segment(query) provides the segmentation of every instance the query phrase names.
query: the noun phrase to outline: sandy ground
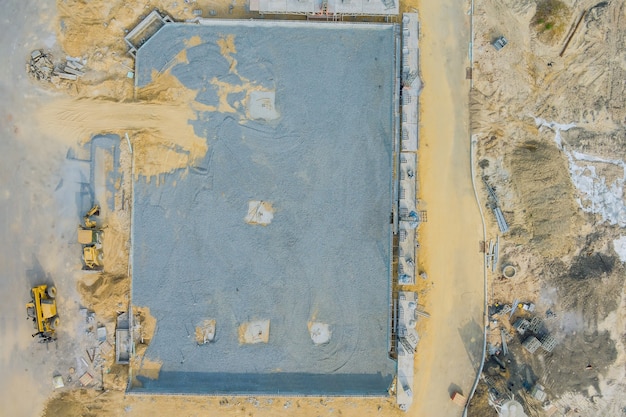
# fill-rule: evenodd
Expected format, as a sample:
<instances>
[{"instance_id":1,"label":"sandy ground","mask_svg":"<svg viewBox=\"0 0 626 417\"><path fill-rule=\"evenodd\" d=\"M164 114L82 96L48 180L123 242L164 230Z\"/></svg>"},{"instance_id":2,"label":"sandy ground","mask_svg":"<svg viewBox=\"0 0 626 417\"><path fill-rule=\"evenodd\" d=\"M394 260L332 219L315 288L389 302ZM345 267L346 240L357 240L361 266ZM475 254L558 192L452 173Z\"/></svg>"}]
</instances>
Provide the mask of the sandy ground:
<instances>
[{"instance_id":1,"label":"sandy ground","mask_svg":"<svg viewBox=\"0 0 626 417\"><path fill-rule=\"evenodd\" d=\"M60 124L48 123L40 131L30 122L33 114L45 115L42 120L50 122L56 114L39 110L53 96L28 80L24 72L24 61L32 49L43 46L63 57L55 36L58 23L54 2L8 0L0 45L3 57L1 90L6 98L1 104L3 164L1 170L0 208L4 216L0 231L12 242L1 254L2 269L1 292L16 295L0 306L2 339L0 368L4 374L0 387L0 398L8 415L27 416L39 415L52 391L50 377L57 372L66 372L68 366L61 354L77 351L72 334L79 299L97 309L99 303L80 297L77 290L79 258L74 232L80 213L76 213L73 191L62 184L67 149L86 138L80 124L70 125L66 135L48 135L45 129L58 130ZM470 185L467 98L468 82L464 80L468 32L467 6L450 1L421 3L422 37L422 73L426 85L422 99L421 172L420 199L429 219L420 232L422 267L430 277L417 288L431 318L421 321L421 339L418 355L415 403L408 416L458 415L462 412L448 401L450 388L469 392L480 351L482 303L482 258L477 249L481 237L480 222ZM92 390L65 391L49 401L46 415L121 415L138 416L152 413L190 415L342 415L346 416L401 415L392 398L373 399L317 398L232 398L124 396L123 392L113 389L103 394ZM103 96L120 100L132 100L132 82L124 78L130 61L123 56L125 45L113 44L141 13L155 6L166 8L175 2L158 2L149 5L127 2L112 21L107 15L112 9L78 7L70 1L60 1L58 12L67 30L63 39L67 54L86 56L94 72L79 83L68 85L66 93L83 99ZM23 315L29 285L53 280L60 292L59 307L67 331L61 331L58 347L35 344L29 336L31 330ZM90 112L79 112L95 123L93 114L112 107L103 103L83 102ZM124 109L134 116L152 115L149 108L128 103ZM191 8L177 1L174 16L179 19L192 18ZM199 1L204 10L215 8L225 17L225 6ZM244 2L238 0L233 17L244 14ZM59 97L75 115L78 109L63 96ZM88 31L75 24L80 21L89 22ZM130 128L123 123L112 130ZM103 47L93 47L101 40Z\"/></svg>"},{"instance_id":2,"label":"sandy ground","mask_svg":"<svg viewBox=\"0 0 626 417\"><path fill-rule=\"evenodd\" d=\"M415 401L411 413L416 416L458 416L463 410L450 401L450 394L455 388L468 395L479 363L482 344L483 284L483 257L478 251L478 243L482 238L482 226L471 183L469 156L468 91L470 82L465 80L465 68L467 64L467 42L469 38L469 19L466 14L467 4L463 6L454 1L432 2L419 2L421 29L421 69L425 87L421 97L419 173L420 179L420 208L428 211L428 220L420 227L420 268L428 273L427 281L420 280L425 308L431 315L430 319L420 321L421 338L416 357Z\"/></svg>"},{"instance_id":3,"label":"sandy ground","mask_svg":"<svg viewBox=\"0 0 626 417\"><path fill-rule=\"evenodd\" d=\"M51 378L59 362L61 351L69 346L69 341L47 347L37 343L29 336L35 331L26 319L24 305L29 299L29 286L42 283L54 283L58 290L58 305L63 327L72 328L72 321L66 313L78 300L74 282L74 265L64 262L74 252L69 242L76 237L64 235L66 230L74 231L77 224L73 196L64 194L62 188L55 192L62 175L62 165L68 145L35 128L32 119L41 104L50 100L49 94L37 88L28 78L24 70L25 59L33 48L40 47L53 48L55 44L54 22L48 18L55 15L54 1L13 1L3 2L2 30L0 34L0 54L4 57L0 63L0 152L2 159L0 166L0 235L4 239L0 256L0 291L3 295L3 301L0 305L0 372L0 401L3 415L22 416L37 416L43 409L46 399L52 391ZM69 222L62 216L64 212L75 218ZM66 330L59 333L64 338Z\"/></svg>"},{"instance_id":4,"label":"sandy ground","mask_svg":"<svg viewBox=\"0 0 626 417\"><path fill-rule=\"evenodd\" d=\"M548 332L559 341L553 353L538 352L531 356L520 347L521 337L515 333L511 342L513 369L527 369L523 372L506 371L504 386L516 379L532 386L536 381L545 387L550 403L556 407L557 415L623 415L626 388L624 382L624 266L612 242L624 233L623 210L624 122L624 19L626 15L624 2L569 1L549 2L556 13L538 16L539 7L535 1L476 1L475 13L474 84L470 105L472 130L479 139L477 162L498 195L512 230L501 238L501 262L517 265L519 272L514 280L504 279L500 271L490 275L490 302L511 303L516 299L536 303L537 316L544 320ZM530 399L520 394L528 415L546 415L540 402ZM499 34L508 37L509 45L498 53L490 43ZM488 229L495 233L497 229L492 214L487 213ZM475 415L493 415L477 409ZM574 33L568 45L568 33Z\"/></svg>"}]
</instances>

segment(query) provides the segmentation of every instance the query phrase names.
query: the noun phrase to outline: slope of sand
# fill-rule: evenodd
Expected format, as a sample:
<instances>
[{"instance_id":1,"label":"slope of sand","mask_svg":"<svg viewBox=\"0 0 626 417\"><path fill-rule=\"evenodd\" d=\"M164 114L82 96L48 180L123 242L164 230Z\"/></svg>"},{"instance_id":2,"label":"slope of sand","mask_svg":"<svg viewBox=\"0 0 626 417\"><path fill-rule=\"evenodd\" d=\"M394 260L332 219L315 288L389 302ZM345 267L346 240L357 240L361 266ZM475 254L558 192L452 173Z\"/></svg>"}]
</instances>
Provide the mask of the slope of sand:
<instances>
[{"instance_id":1,"label":"slope of sand","mask_svg":"<svg viewBox=\"0 0 626 417\"><path fill-rule=\"evenodd\" d=\"M447 0L438 2L423 1L419 3L421 34L421 70L425 87L421 95L419 174L420 182L419 197L423 208L428 211L428 221L420 226L420 268L428 274L428 280L419 279L421 301L432 317L420 321L421 338L416 355L414 402L409 414L416 416L459 416L463 410L450 401L450 391L460 389L465 395L469 394L479 363L482 348L483 278L483 258L478 249L482 234L482 224L471 185L469 148L468 103L469 82L464 79L467 62L467 41L469 37L469 19L458 2Z\"/></svg>"}]
</instances>

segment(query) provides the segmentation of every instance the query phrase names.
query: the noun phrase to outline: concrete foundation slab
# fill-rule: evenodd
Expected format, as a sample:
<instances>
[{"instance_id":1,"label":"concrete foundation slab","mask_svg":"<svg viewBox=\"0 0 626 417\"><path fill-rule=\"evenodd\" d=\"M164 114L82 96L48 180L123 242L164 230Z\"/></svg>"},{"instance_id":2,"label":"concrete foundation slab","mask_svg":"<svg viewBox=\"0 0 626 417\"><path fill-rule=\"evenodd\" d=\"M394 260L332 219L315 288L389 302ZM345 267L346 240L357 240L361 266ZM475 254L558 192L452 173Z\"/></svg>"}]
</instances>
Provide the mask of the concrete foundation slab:
<instances>
[{"instance_id":1,"label":"concrete foundation slab","mask_svg":"<svg viewBox=\"0 0 626 417\"><path fill-rule=\"evenodd\" d=\"M235 113L205 112L193 126L207 138L209 152L196 168L168 174L159 185L141 178L135 182L132 239L133 305L150 308L158 326L145 356L163 364L158 379L139 378L143 386L131 388L131 392L209 394L386 395L396 369L389 356L390 330L391 241L393 112L397 28L393 25L216 20L198 25L170 23L164 26L137 51L137 85L146 85L184 48L188 62L175 63L170 70L187 87L199 91L196 100L218 107L217 81L234 85L246 83L262 91L272 91L270 117L250 118L245 109L246 94L234 93L225 97ZM272 326L266 343L240 344L238 330L243 323L267 320ZM215 339L199 346L192 332L207 316L216 320ZM312 343L309 322L327 323L333 334L327 343ZM223 56L217 41L231 39L237 52ZM255 210L248 224L251 201Z\"/></svg>"}]
</instances>

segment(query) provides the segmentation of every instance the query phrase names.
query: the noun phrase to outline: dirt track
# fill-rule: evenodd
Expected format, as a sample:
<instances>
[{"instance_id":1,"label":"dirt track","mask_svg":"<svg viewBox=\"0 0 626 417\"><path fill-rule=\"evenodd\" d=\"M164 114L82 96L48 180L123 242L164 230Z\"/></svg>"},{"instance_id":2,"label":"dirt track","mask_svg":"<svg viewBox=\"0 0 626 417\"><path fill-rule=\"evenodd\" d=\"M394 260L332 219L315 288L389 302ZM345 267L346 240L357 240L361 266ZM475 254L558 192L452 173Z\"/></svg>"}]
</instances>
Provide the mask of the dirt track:
<instances>
[{"instance_id":1,"label":"dirt track","mask_svg":"<svg viewBox=\"0 0 626 417\"><path fill-rule=\"evenodd\" d=\"M67 223L58 213L72 209L63 206L54 192L60 180L60 167L67 151L67 143L60 143L34 127L33 116L40 105L50 100L49 95L35 86L25 73L24 66L30 50L40 46L53 47L55 42L53 23L44 17L54 15L55 6L53 1L10 1L3 4L3 29L0 35L0 52L3 57L0 67L0 90L3 98L0 102L0 153L2 157L0 172L0 211L2 215L0 234L4 239L0 256L0 292L4 295L0 309L0 331L2 338L0 345L0 367L3 376L0 380L0 399L3 415L26 416L37 416L43 409L46 398L51 392L51 376L60 353L53 346L47 351L45 345L35 344L30 335L35 332L26 318L24 305L29 299L29 285L55 281L60 296L59 308L63 314L69 304L74 304L78 298L73 282L73 269L67 267L64 261L68 253L68 241L62 234L65 228L75 228L75 222ZM71 320L65 320L63 326L71 326Z\"/></svg>"},{"instance_id":2,"label":"dirt track","mask_svg":"<svg viewBox=\"0 0 626 417\"><path fill-rule=\"evenodd\" d=\"M454 389L469 394L481 358L483 318L483 256L477 251L482 237L482 226L472 187L469 160L470 145L468 103L469 80L465 80L465 68L468 64L467 55L467 43L469 39L469 18L455 1L445 2L421 2L419 6L421 25L421 68L425 86L421 96L420 167L420 199L424 208L428 210L428 222L422 225L420 231L420 267L428 273L428 279L424 281L418 278L431 317L421 323L421 339L416 358L416 375L414 416L459 416L463 410L449 400Z\"/></svg>"}]
</instances>

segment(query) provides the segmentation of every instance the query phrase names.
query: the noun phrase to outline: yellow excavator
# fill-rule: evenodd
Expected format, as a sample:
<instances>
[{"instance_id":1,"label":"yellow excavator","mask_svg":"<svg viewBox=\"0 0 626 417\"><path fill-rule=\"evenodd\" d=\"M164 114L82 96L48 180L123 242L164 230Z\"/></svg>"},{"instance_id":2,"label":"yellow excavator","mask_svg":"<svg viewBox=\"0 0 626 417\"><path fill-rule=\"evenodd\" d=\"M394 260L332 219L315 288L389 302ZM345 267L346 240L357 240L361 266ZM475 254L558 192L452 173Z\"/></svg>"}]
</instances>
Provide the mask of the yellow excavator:
<instances>
[{"instance_id":1,"label":"yellow excavator","mask_svg":"<svg viewBox=\"0 0 626 417\"><path fill-rule=\"evenodd\" d=\"M96 203L84 216L84 225L79 226L78 231L78 242L82 245L83 253L84 269L89 270L103 270L103 258L101 236L102 238L102 229L97 228L97 222L91 218L99 215L100 209Z\"/></svg>"},{"instance_id":2,"label":"yellow excavator","mask_svg":"<svg viewBox=\"0 0 626 417\"><path fill-rule=\"evenodd\" d=\"M48 286L44 284L31 288L31 302L26 304L27 316L34 322L34 328L38 331L31 336L39 336L41 342L47 343L56 340L56 330L59 324L59 318L57 314L56 297L56 288L53 286Z\"/></svg>"}]
</instances>

